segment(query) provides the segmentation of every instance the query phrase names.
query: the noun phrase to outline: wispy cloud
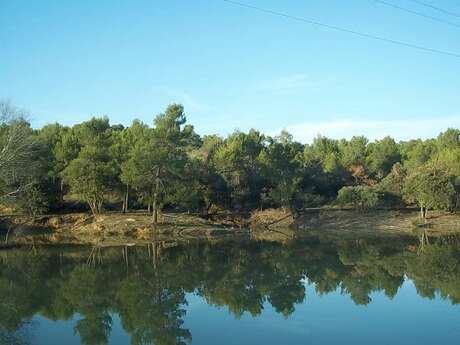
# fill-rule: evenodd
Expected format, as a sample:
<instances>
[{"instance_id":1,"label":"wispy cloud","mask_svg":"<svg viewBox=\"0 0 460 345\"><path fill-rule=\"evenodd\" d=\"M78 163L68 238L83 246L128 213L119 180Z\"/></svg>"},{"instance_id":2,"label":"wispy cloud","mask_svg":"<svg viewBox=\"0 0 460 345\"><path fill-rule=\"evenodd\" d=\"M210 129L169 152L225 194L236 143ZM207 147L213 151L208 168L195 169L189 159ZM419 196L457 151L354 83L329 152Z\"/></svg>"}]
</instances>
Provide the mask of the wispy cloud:
<instances>
[{"instance_id":1,"label":"wispy cloud","mask_svg":"<svg viewBox=\"0 0 460 345\"><path fill-rule=\"evenodd\" d=\"M336 139L349 138L359 135L364 135L371 140L380 139L388 135L398 140L406 140L420 138L428 138L435 137L441 132L450 127L460 128L460 116L451 117L435 118L410 119L392 120L358 120L354 119L350 120L337 120L317 122L312 121L288 126L285 129L293 135L295 139L304 143L311 143L316 136L321 135Z\"/></svg>"},{"instance_id":2,"label":"wispy cloud","mask_svg":"<svg viewBox=\"0 0 460 345\"><path fill-rule=\"evenodd\" d=\"M182 90L175 89L167 87L158 87L153 89L153 93L160 95L164 97L167 97L169 102L177 102L183 104L187 111L196 112L204 112L209 111L211 107L207 104L199 100L194 96L189 93Z\"/></svg>"}]
</instances>

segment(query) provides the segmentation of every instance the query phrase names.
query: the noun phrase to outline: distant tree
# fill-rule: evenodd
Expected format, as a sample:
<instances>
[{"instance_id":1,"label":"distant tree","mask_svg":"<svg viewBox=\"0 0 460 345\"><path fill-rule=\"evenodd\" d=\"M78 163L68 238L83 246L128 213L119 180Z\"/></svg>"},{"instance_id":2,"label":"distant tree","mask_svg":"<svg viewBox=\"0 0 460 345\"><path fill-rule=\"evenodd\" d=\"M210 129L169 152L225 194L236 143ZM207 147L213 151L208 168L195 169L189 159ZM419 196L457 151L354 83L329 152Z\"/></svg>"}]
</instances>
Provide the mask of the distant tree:
<instances>
[{"instance_id":1,"label":"distant tree","mask_svg":"<svg viewBox=\"0 0 460 345\"><path fill-rule=\"evenodd\" d=\"M384 204L388 206L399 206L403 205L403 190L405 181L407 174L406 169L399 163L394 164L390 173L386 176L375 186L375 190L379 193Z\"/></svg>"},{"instance_id":2,"label":"distant tree","mask_svg":"<svg viewBox=\"0 0 460 345\"><path fill-rule=\"evenodd\" d=\"M369 142L368 139L363 136L353 136L350 141L342 140L339 145L339 148L341 152L341 158L343 166L347 168L354 166L365 166L366 162L366 156L367 146Z\"/></svg>"},{"instance_id":3,"label":"distant tree","mask_svg":"<svg viewBox=\"0 0 460 345\"><path fill-rule=\"evenodd\" d=\"M38 199L43 200L45 197L39 188L44 182L46 178L46 172L43 172L43 157L41 148L34 133L25 119L26 113L22 110L15 107L8 102L0 102L0 202L7 204L19 209L36 212L43 212L42 208L35 208L34 201ZM32 195L38 198L31 198ZM27 208L30 204L31 208Z\"/></svg>"},{"instance_id":4,"label":"distant tree","mask_svg":"<svg viewBox=\"0 0 460 345\"><path fill-rule=\"evenodd\" d=\"M355 208L362 211L368 210L376 207L378 203L379 199L379 195L372 187L364 186L347 186L339 190L337 200L340 204L345 205L351 205Z\"/></svg>"},{"instance_id":5,"label":"distant tree","mask_svg":"<svg viewBox=\"0 0 460 345\"><path fill-rule=\"evenodd\" d=\"M81 147L76 158L72 159L62 173L63 180L70 186L72 193L83 198L88 204L93 214L101 213L104 200L105 193L109 191L114 184L116 172L113 160L110 154L111 139L109 122L107 118L94 118L89 121L83 123L74 129L79 139L78 146Z\"/></svg>"},{"instance_id":6,"label":"distant tree","mask_svg":"<svg viewBox=\"0 0 460 345\"><path fill-rule=\"evenodd\" d=\"M115 186L115 190L122 200L122 211L127 212L129 208L129 202L131 198L130 193L135 182L136 176L134 176L129 161L137 144L140 142L145 142L150 134L151 130L147 125L138 120L134 120L130 126L124 129L111 127L112 145L110 151L114 161L116 171L115 172L116 177Z\"/></svg>"},{"instance_id":7,"label":"distant tree","mask_svg":"<svg viewBox=\"0 0 460 345\"><path fill-rule=\"evenodd\" d=\"M339 141L322 136L318 136L314 138L312 145L306 145L304 149L304 162L307 164L311 164L314 162L320 162L325 172L329 173L340 174L344 173L344 169L341 163L341 154L339 145Z\"/></svg>"},{"instance_id":8,"label":"distant tree","mask_svg":"<svg viewBox=\"0 0 460 345\"><path fill-rule=\"evenodd\" d=\"M63 195L61 185L62 183L58 168L58 164L55 157L55 148L61 137L63 127L57 124L48 125L38 130L31 130L31 139L34 143L34 153L28 162L27 169L23 169L25 173L24 180L30 186L17 195L15 203L18 208L34 216L38 214L43 214L62 205Z\"/></svg>"},{"instance_id":9,"label":"distant tree","mask_svg":"<svg viewBox=\"0 0 460 345\"><path fill-rule=\"evenodd\" d=\"M201 208L201 212L203 216L208 216L213 206L220 208L228 208L230 205L230 193L228 185L223 176L219 172L214 160L217 149L224 143L223 139L215 135L204 136L200 146L189 152L189 161L187 166L187 170L190 183L182 187L183 192L189 191L190 195L181 197L177 193L176 198L181 198L190 202L194 198L197 203L194 208ZM193 188L187 188L188 186Z\"/></svg>"},{"instance_id":10,"label":"distant tree","mask_svg":"<svg viewBox=\"0 0 460 345\"><path fill-rule=\"evenodd\" d=\"M146 190L152 203L153 213L153 223L157 223L159 212L162 208L166 199L166 193L172 190L168 187L178 179L187 180L183 172L187 162L187 149L192 131L189 127L184 126L186 119L182 105L174 104L168 107L164 113L158 115L154 120L155 127L148 137L144 140L137 142L124 169L124 179L131 179L131 183L138 189L142 189Z\"/></svg>"},{"instance_id":11,"label":"distant tree","mask_svg":"<svg viewBox=\"0 0 460 345\"><path fill-rule=\"evenodd\" d=\"M401 144L402 161L405 169L411 171L430 162L437 154L437 146L436 141L432 139L424 141L419 139L417 140L412 140Z\"/></svg>"},{"instance_id":12,"label":"distant tree","mask_svg":"<svg viewBox=\"0 0 460 345\"><path fill-rule=\"evenodd\" d=\"M390 172L393 165L401 160L401 156L398 145L392 138L387 136L381 140L373 142L368 145L368 149L367 160L366 164L371 175L376 179L380 180Z\"/></svg>"},{"instance_id":13,"label":"distant tree","mask_svg":"<svg viewBox=\"0 0 460 345\"><path fill-rule=\"evenodd\" d=\"M70 162L77 157L80 150L83 145L82 141L75 129L78 125L71 128L63 128L60 139L56 143L54 148L54 152L56 163L55 168L59 175L63 170L67 167Z\"/></svg>"},{"instance_id":14,"label":"distant tree","mask_svg":"<svg viewBox=\"0 0 460 345\"><path fill-rule=\"evenodd\" d=\"M407 176L404 186L403 192L407 201L413 203L417 203L420 208L420 214L422 218L426 218L428 210L435 209L447 210L452 209L455 204L456 192L452 180L452 176L445 171L432 166L426 166L416 170Z\"/></svg>"},{"instance_id":15,"label":"distant tree","mask_svg":"<svg viewBox=\"0 0 460 345\"><path fill-rule=\"evenodd\" d=\"M64 127L57 123L53 124L46 125L40 129L36 133L37 139L42 146L42 158L45 162L47 171L50 178L58 185L60 185L61 179L60 175L59 175L63 168L63 166L56 155L57 147L61 145L63 140L63 136L69 131L69 127Z\"/></svg>"},{"instance_id":16,"label":"distant tree","mask_svg":"<svg viewBox=\"0 0 460 345\"><path fill-rule=\"evenodd\" d=\"M440 151L445 150L454 150L459 148L460 146L460 130L458 129L449 128L444 132L440 133L436 141L437 146Z\"/></svg>"},{"instance_id":17,"label":"distant tree","mask_svg":"<svg viewBox=\"0 0 460 345\"><path fill-rule=\"evenodd\" d=\"M288 132L284 131L278 137L272 138L268 138L268 144L265 150L261 151L260 161L262 168L262 174L267 182L266 189L266 201L269 207L280 206L288 208L292 210L302 206L295 202L298 201L298 194L304 192L300 187L303 177L302 162L297 158L302 155L303 147L300 143L294 142L292 137Z\"/></svg>"},{"instance_id":18,"label":"distant tree","mask_svg":"<svg viewBox=\"0 0 460 345\"><path fill-rule=\"evenodd\" d=\"M341 163L340 155L341 155L338 142L324 137L318 137L314 139L313 145L304 145L303 155L299 157L303 170L303 177L300 185L304 195L297 194L299 200L305 199L302 203L312 206L318 206L317 200L334 200L339 189L346 185L352 183L352 179L350 172L345 169Z\"/></svg>"},{"instance_id":19,"label":"distant tree","mask_svg":"<svg viewBox=\"0 0 460 345\"><path fill-rule=\"evenodd\" d=\"M246 208L248 209L260 207L262 190L265 182L261 173L261 164L260 160L261 154L265 148L264 146L265 138L262 134L257 131L252 129L247 133L236 131L227 138L223 144L218 147L213 157L213 163L217 171L224 179L230 190L232 205L233 208L238 209Z\"/></svg>"},{"instance_id":20,"label":"distant tree","mask_svg":"<svg viewBox=\"0 0 460 345\"><path fill-rule=\"evenodd\" d=\"M111 163L106 154L105 150L99 150L94 147L87 147L81 150L77 158L71 161L63 172L64 181L70 186L71 192L83 198L84 201L87 202L93 214L99 214L102 210L105 194L108 190L112 182L113 173Z\"/></svg>"}]
</instances>

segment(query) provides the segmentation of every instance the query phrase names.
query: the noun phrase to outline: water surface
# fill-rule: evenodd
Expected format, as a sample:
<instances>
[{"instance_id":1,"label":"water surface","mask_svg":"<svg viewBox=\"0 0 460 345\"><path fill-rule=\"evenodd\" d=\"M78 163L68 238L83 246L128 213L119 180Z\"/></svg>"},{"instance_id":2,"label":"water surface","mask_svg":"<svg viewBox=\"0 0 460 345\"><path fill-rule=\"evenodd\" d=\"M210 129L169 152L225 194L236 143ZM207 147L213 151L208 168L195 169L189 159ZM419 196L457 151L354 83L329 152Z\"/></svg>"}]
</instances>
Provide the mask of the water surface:
<instances>
[{"instance_id":1,"label":"water surface","mask_svg":"<svg viewBox=\"0 0 460 345\"><path fill-rule=\"evenodd\" d=\"M439 238L423 244L415 239L322 240L313 237L282 243L244 240L179 243L157 243L143 246L108 248L70 247L30 247L0 252L0 344L54 345L147 344L257 344L460 344L460 246L455 238Z\"/></svg>"}]
</instances>

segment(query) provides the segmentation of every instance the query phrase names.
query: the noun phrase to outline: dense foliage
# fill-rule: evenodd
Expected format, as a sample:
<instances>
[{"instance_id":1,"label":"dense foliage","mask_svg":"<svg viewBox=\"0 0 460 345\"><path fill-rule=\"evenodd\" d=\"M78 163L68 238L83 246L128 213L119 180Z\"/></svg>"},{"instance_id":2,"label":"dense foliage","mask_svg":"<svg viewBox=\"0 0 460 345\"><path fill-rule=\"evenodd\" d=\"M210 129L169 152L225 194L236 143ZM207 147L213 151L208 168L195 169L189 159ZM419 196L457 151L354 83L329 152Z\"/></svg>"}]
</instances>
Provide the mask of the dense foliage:
<instances>
[{"instance_id":1,"label":"dense foliage","mask_svg":"<svg viewBox=\"0 0 460 345\"><path fill-rule=\"evenodd\" d=\"M70 204L84 203L96 214L109 207L117 207L121 210L147 207L157 222L159 212L166 208L197 212L207 216L212 210L222 209L247 212L270 207L284 207L296 212L308 207L316 207L335 202L362 210L383 206L390 207L412 205L420 206L423 217L429 209L455 210L458 206L460 186L460 130L448 129L435 139L398 142L389 137L371 143L365 137L337 140L319 136L310 144L305 145L294 141L291 135L284 131L278 136L270 137L252 129L247 133L236 131L225 138L215 135L199 136L187 122L183 106L174 103L155 118L152 127L136 119L129 128L110 124L108 118L94 118L72 127L52 124L34 130L19 116L8 116L16 110L5 102L0 129L0 186L3 194L1 203L34 214L41 213Z\"/></svg>"}]
</instances>

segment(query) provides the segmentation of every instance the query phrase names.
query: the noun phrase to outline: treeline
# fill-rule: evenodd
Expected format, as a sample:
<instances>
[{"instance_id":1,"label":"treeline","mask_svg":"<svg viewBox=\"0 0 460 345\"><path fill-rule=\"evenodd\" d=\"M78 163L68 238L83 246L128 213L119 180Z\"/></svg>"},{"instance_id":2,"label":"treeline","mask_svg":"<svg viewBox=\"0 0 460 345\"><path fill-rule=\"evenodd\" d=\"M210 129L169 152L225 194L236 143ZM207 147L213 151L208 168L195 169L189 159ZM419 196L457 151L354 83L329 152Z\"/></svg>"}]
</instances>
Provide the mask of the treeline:
<instances>
[{"instance_id":1,"label":"treeline","mask_svg":"<svg viewBox=\"0 0 460 345\"><path fill-rule=\"evenodd\" d=\"M2 121L0 128L0 171L1 203L34 215L62 207L64 200L79 200L87 204L94 214L100 213L106 205L118 205L123 212L133 208L149 208L156 223L161 209L170 208L198 212L205 216L218 209L248 212L259 208L286 207L295 213L307 207L316 207L331 203L336 203L364 210L377 207L401 207L407 205L418 205L424 218L428 209L456 210L459 203L460 179L460 130L448 129L435 139L398 142L389 137L372 142L362 136L339 140L318 136L311 145L295 142L290 134L284 131L279 136L271 137L252 129L247 133L236 131L225 138L215 135L199 136L186 121L183 105L172 104L154 119L152 126L135 119L129 127L110 124L108 117L96 118L70 127L52 123L39 129L32 129L19 110L4 102L0 106Z\"/></svg>"}]
</instances>

